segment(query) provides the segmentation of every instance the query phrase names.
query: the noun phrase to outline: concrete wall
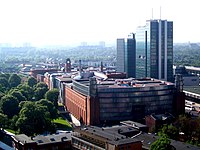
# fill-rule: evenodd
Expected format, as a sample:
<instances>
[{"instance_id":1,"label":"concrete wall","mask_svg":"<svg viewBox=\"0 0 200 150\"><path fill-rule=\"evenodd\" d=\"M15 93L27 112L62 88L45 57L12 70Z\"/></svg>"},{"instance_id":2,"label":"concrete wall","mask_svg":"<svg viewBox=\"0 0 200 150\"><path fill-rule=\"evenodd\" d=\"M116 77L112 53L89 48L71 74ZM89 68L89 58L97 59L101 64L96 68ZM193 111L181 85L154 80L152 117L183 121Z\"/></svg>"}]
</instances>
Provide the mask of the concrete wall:
<instances>
[{"instance_id":1,"label":"concrete wall","mask_svg":"<svg viewBox=\"0 0 200 150\"><path fill-rule=\"evenodd\" d=\"M183 75L183 80L184 86L198 86L199 84L199 77L197 76L186 76L184 77Z\"/></svg>"}]
</instances>

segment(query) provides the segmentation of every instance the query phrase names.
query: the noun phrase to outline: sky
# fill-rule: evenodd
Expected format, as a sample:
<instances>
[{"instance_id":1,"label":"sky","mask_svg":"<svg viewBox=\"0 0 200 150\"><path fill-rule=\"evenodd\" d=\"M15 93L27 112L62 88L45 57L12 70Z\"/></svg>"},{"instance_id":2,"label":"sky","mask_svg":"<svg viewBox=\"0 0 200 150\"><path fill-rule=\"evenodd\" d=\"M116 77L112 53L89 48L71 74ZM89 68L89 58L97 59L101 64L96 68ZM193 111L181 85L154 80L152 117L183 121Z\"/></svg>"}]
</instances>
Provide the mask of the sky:
<instances>
[{"instance_id":1,"label":"sky","mask_svg":"<svg viewBox=\"0 0 200 150\"><path fill-rule=\"evenodd\" d=\"M37 46L44 45L66 45L79 44L82 42L93 43L97 43L100 41L104 41L107 43L114 43L117 38L127 37L128 33L135 32L137 26L145 25L146 20L152 19L166 19L174 22L174 43L185 42L200 42L200 21L199 17L200 11L199 7L200 3L200 0L0 0L0 43L7 43L18 44L27 42ZM160 14L160 7L162 13Z\"/></svg>"}]
</instances>

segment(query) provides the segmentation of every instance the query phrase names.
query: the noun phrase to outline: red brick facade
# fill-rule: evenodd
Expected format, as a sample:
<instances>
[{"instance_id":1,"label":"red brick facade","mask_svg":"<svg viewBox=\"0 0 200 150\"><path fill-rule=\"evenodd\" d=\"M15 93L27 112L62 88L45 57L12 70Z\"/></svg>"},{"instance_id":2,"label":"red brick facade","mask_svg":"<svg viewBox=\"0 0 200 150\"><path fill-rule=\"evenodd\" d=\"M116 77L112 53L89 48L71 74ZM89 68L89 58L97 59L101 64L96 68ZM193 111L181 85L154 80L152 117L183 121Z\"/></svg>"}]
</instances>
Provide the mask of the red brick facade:
<instances>
[{"instance_id":1,"label":"red brick facade","mask_svg":"<svg viewBox=\"0 0 200 150\"><path fill-rule=\"evenodd\" d=\"M87 119L86 110L87 97L82 95L71 89L69 88L71 87L65 87L65 103L67 110L73 114L78 120L81 120L81 117L84 124L85 124Z\"/></svg>"},{"instance_id":2,"label":"red brick facade","mask_svg":"<svg viewBox=\"0 0 200 150\"><path fill-rule=\"evenodd\" d=\"M82 123L88 125L92 125L99 124L99 107L98 100L94 98L88 96L88 97L81 94L75 91L69 87L66 86L65 89L65 105L68 111L74 115L78 120L82 120Z\"/></svg>"}]
</instances>

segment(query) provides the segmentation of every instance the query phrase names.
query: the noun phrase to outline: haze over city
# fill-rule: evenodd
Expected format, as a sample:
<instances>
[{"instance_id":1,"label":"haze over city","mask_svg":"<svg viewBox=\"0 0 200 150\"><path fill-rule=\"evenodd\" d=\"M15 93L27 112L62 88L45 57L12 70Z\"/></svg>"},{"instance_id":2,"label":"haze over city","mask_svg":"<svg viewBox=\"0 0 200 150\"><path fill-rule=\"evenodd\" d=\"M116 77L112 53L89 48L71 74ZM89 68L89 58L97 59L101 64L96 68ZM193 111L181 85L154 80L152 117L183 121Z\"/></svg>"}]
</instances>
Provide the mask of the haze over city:
<instances>
[{"instance_id":1,"label":"haze over city","mask_svg":"<svg viewBox=\"0 0 200 150\"><path fill-rule=\"evenodd\" d=\"M72 1L58 0L60 1L52 0L41 0L43 1L35 0L20 0L16 1L12 0L8 0L4 1L0 1L0 16L1 20L0 31L0 43L8 43L17 44L27 42L37 46L44 45L68 45L79 44L82 42L98 43L100 41L106 41L106 43L115 43L116 38L122 37L126 37L130 32L134 32L137 26L145 25L145 20L152 19L160 19L160 5L161 7L161 19L173 20L174 24L174 43L181 42L199 42L200 30L196 30L200 26L200 22L198 20L199 8L199 1L197 0L188 1L184 0L180 1L167 0L150 0L152 1L144 0L137 1L129 0L124 1L104 0L76 0Z\"/></svg>"}]
</instances>

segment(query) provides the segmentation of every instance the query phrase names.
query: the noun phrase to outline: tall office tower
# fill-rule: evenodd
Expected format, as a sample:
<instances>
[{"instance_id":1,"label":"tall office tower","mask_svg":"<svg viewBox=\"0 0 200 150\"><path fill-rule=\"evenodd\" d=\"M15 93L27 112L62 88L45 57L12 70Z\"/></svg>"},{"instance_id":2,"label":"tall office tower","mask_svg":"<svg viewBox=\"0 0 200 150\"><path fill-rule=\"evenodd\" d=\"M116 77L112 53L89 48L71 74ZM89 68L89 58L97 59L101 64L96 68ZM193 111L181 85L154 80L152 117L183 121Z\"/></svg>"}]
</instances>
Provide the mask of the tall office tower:
<instances>
[{"instance_id":1,"label":"tall office tower","mask_svg":"<svg viewBox=\"0 0 200 150\"><path fill-rule=\"evenodd\" d=\"M173 76L173 23L172 21L162 20L148 20L145 26L139 26L136 31L136 42L137 40L136 47L136 76L137 78L146 77L150 77L172 82L174 81Z\"/></svg>"},{"instance_id":2,"label":"tall office tower","mask_svg":"<svg viewBox=\"0 0 200 150\"><path fill-rule=\"evenodd\" d=\"M117 71L120 72L126 72L128 78L129 77L134 77L135 79L136 73L136 44L135 35L134 33L132 38L122 39L117 39Z\"/></svg>"}]
</instances>

